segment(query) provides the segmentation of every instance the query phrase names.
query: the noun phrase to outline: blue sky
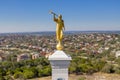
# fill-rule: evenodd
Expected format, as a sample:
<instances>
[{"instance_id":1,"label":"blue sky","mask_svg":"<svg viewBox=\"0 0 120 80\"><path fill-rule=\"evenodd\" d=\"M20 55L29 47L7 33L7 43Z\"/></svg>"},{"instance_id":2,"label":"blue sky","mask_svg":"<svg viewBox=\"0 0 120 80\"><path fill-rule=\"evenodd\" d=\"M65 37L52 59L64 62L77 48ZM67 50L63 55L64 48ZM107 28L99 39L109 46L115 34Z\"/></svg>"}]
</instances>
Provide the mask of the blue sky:
<instances>
[{"instance_id":1,"label":"blue sky","mask_svg":"<svg viewBox=\"0 0 120 80\"><path fill-rule=\"evenodd\" d=\"M9 32L20 32L47 31L55 31L56 27L56 24L53 22L51 13L50 15L49 12L49 10L53 10L55 13L64 15L63 16L63 19L65 23L66 31L71 31L78 30L82 31L97 30L120 30L120 0L0 0L0 33Z\"/></svg>"}]
</instances>

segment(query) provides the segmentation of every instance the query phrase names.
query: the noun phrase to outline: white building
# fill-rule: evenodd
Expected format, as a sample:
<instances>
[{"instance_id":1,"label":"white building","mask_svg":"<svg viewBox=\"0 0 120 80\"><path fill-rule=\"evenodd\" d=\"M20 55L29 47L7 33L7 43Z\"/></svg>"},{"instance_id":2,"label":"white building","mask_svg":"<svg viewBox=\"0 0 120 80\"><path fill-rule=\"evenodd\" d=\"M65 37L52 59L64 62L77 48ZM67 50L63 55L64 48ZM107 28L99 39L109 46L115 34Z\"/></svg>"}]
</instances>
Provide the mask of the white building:
<instances>
[{"instance_id":1,"label":"white building","mask_svg":"<svg viewBox=\"0 0 120 80\"><path fill-rule=\"evenodd\" d=\"M115 55L117 59L120 55L120 51L116 51Z\"/></svg>"},{"instance_id":2,"label":"white building","mask_svg":"<svg viewBox=\"0 0 120 80\"><path fill-rule=\"evenodd\" d=\"M36 53L32 54L32 59L36 59L40 57L39 53Z\"/></svg>"},{"instance_id":3,"label":"white building","mask_svg":"<svg viewBox=\"0 0 120 80\"><path fill-rule=\"evenodd\" d=\"M1 63L3 59L0 55L0 61Z\"/></svg>"}]
</instances>

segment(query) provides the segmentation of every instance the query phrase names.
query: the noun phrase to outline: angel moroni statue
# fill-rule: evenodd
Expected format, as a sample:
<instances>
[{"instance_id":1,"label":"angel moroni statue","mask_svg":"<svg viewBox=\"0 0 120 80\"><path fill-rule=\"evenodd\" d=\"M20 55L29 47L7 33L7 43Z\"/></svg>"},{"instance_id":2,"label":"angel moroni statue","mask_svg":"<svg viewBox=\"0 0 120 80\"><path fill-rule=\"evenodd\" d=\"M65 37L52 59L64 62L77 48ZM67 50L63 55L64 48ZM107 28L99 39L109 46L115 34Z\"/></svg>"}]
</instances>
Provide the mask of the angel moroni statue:
<instances>
[{"instance_id":1,"label":"angel moroni statue","mask_svg":"<svg viewBox=\"0 0 120 80\"><path fill-rule=\"evenodd\" d=\"M55 21L57 25L56 26L56 39L58 43L56 46L57 50L62 50L63 48L62 44L63 34L63 30L65 30L64 21L62 19L62 15L57 15L55 13L51 12L49 13L53 14L53 20ZM57 16L58 18L55 17Z\"/></svg>"},{"instance_id":2,"label":"angel moroni statue","mask_svg":"<svg viewBox=\"0 0 120 80\"><path fill-rule=\"evenodd\" d=\"M68 80L68 68L70 63L71 57L66 54L65 53L62 49L63 49L62 43L63 35L63 30L65 30L64 23L64 21L62 19L62 15L57 15L51 11L50 13L53 14L53 19L56 23L57 24L56 29L56 38L57 42L58 42L56 46L57 50L51 55L50 55L48 59L49 59L52 69L52 80Z\"/></svg>"}]
</instances>

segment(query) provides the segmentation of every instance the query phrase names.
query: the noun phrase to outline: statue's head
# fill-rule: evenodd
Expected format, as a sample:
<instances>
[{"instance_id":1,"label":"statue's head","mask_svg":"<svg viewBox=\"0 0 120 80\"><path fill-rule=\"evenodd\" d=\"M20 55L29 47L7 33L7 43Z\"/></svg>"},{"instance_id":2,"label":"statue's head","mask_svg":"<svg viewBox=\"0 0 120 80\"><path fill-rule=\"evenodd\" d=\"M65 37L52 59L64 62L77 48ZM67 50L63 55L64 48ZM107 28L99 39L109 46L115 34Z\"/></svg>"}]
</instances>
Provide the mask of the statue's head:
<instances>
[{"instance_id":1,"label":"statue's head","mask_svg":"<svg viewBox=\"0 0 120 80\"><path fill-rule=\"evenodd\" d=\"M58 17L61 18L62 18L62 17L61 13Z\"/></svg>"}]
</instances>

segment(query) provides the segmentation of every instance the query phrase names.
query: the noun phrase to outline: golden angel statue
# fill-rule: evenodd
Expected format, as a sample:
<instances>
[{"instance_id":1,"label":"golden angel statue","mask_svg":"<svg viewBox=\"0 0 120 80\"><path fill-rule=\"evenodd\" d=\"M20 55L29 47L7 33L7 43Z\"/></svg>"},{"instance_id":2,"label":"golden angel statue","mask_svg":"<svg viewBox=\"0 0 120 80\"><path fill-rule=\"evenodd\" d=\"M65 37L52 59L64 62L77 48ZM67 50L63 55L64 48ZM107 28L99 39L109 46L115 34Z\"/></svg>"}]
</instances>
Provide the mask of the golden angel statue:
<instances>
[{"instance_id":1,"label":"golden angel statue","mask_svg":"<svg viewBox=\"0 0 120 80\"><path fill-rule=\"evenodd\" d=\"M55 23L56 21L57 26L56 24L56 39L58 43L56 47L58 51L59 50L62 50L63 48L62 44L63 34L63 28L65 31L64 21L62 19L62 15L57 15L55 13L51 12L49 13L53 14L53 19ZM55 17L57 16L57 18Z\"/></svg>"}]
</instances>

